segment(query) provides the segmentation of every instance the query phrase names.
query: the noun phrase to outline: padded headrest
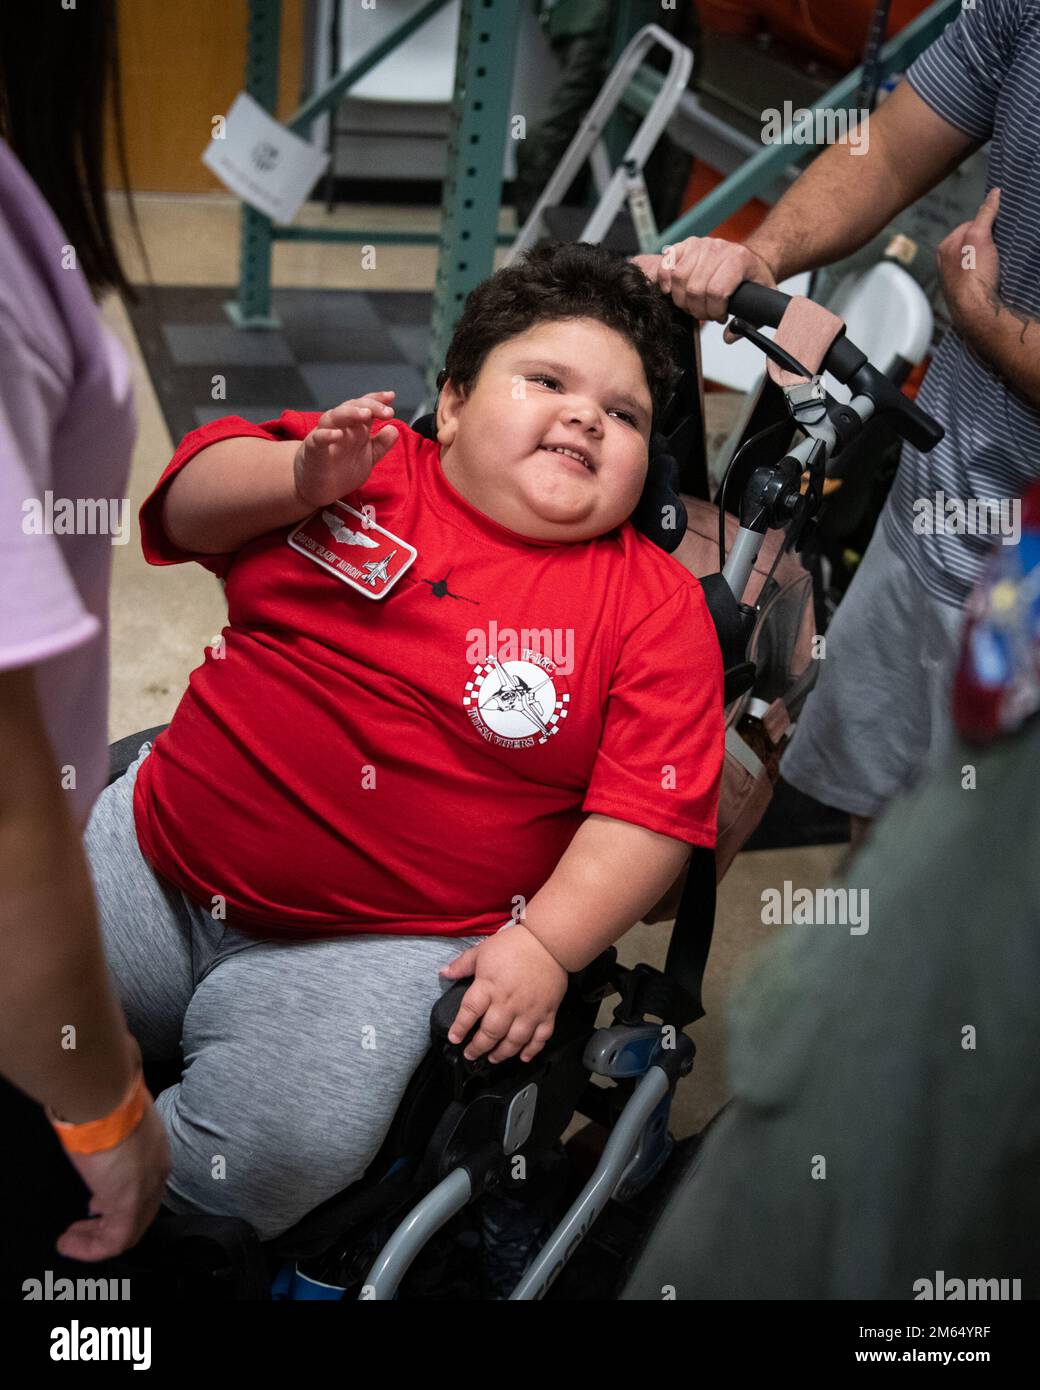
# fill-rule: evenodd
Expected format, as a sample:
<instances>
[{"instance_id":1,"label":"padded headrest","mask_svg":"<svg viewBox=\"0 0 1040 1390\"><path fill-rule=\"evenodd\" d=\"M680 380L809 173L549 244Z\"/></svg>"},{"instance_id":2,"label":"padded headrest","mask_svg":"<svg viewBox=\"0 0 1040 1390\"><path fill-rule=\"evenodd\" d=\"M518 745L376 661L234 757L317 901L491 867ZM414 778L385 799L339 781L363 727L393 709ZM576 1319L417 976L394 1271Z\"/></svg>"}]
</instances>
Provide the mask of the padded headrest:
<instances>
[{"instance_id":1,"label":"padded headrest","mask_svg":"<svg viewBox=\"0 0 1040 1390\"><path fill-rule=\"evenodd\" d=\"M668 441L662 434L651 434L647 476L640 499L630 518L635 527L667 553L672 553L678 548L686 532L688 520L686 509L679 492L679 469L677 461L669 451Z\"/></svg>"},{"instance_id":2,"label":"padded headrest","mask_svg":"<svg viewBox=\"0 0 1040 1390\"><path fill-rule=\"evenodd\" d=\"M687 515L685 506L679 494L679 471L677 462L668 451L668 442L662 434L651 434L647 478L639 501L630 518L633 526L667 553L677 550L687 529ZM436 442L436 416L431 413L417 418L411 426L417 433Z\"/></svg>"},{"instance_id":3,"label":"padded headrest","mask_svg":"<svg viewBox=\"0 0 1040 1390\"><path fill-rule=\"evenodd\" d=\"M419 417L412 423L411 428L417 433L433 442L437 442L436 427L436 417L433 412Z\"/></svg>"}]
</instances>

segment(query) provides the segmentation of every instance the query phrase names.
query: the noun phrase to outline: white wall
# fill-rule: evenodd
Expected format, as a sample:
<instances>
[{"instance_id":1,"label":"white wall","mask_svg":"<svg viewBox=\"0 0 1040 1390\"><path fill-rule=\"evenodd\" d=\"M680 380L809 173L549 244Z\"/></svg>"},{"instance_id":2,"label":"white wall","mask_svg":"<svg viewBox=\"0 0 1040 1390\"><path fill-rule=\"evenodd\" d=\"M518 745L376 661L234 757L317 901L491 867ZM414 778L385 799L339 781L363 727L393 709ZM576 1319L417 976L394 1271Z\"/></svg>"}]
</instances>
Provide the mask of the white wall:
<instances>
[{"instance_id":1,"label":"white wall","mask_svg":"<svg viewBox=\"0 0 1040 1390\"><path fill-rule=\"evenodd\" d=\"M439 179L443 176L448 112L453 86L459 12L459 0L454 0L360 81L336 113L338 136L332 172L346 178ZM520 15L509 114L524 114L529 128L537 121L559 72L530 3L518 0ZM363 9L359 0L341 0L341 48L337 70L342 70L422 5L423 0L377 0L374 9ZM314 71L327 77L332 70L328 42L332 0L314 0ZM508 125L502 130L504 178L515 176L515 142L507 138ZM329 118L323 118L314 125L313 139L324 147Z\"/></svg>"}]
</instances>

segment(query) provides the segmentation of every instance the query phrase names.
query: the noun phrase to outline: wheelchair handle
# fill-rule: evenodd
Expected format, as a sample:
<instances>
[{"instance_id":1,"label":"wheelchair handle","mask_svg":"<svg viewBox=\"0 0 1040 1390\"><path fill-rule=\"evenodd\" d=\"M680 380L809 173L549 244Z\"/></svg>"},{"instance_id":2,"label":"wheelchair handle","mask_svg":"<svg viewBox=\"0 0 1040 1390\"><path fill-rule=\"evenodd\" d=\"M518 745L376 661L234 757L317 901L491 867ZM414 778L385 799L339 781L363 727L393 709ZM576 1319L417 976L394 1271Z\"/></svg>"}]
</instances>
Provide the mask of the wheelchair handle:
<instances>
[{"instance_id":1,"label":"wheelchair handle","mask_svg":"<svg viewBox=\"0 0 1040 1390\"><path fill-rule=\"evenodd\" d=\"M824 359L822 368L850 387L855 395L865 396L873 402L875 415L884 415L895 430L914 447L927 452L940 442L945 432L938 422L907 397L886 377L868 362L866 355L841 333L835 340ZM757 327L777 327L791 299L786 293L752 281L743 281L729 298L728 308L730 313L746 320Z\"/></svg>"}]
</instances>

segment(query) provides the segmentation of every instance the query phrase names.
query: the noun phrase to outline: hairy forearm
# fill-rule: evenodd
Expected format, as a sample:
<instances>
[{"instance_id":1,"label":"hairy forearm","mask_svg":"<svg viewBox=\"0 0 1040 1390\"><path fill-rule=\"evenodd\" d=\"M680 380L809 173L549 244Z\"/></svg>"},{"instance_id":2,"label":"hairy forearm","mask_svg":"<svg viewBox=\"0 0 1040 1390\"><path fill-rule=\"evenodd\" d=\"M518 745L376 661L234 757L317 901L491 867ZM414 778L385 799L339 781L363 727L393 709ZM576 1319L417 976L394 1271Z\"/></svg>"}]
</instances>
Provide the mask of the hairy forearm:
<instances>
[{"instance_id":1,"label":"hairy forearm","mask_svg":"<svg viewBox=\"0 0 1040 1390\"><path fill-rule=\"evenodd\" d=\"M859 167L866 165L869 157L855 158L843 147L834 145L817 158L794 183L757 230L746 239L748 249L758 254L769 266L777 283L797 274L837 262L853 254L883 229L898 209L891 196L893 189L878 161L861 175Z\"/></svg>"},{"instance_id":2,"label":"hairy forearm","mask_svg":"<svg viewBox=\"0 0 1040 1390\"><path fill-rule=\"evenodd\" d=\"M985 290L985 303L967 324L958 325L962 334L979 355L994 368L1007 383L1032 405L1040 407L1040 321L1023 312L1011 308L1001 300L995 287L986 285Z\"/></svg>"},{"instance_id":3,"label":"hairy forearm","mask_svg":"<svg viewBox=\"0 0 1040 1390\"><path fill-rule=\"evenodd\" d=\"M293 462L300 446L297 441L271 441L242 436L217 442L196 454L169 485L163 506L163 525L169 539L183 550L207 554L230 553L263 534L301 520L315 510L296 491Z\"/></svg>"},{"instance_id":4,"label":"hairy forearm","mask_svg":"<svg viewBox=\"0 0 1040 1390\"><path fill-rule=\"evenodd\" d=\"M905 82L870 116L865 154L855 154L851 143L837 143L824 150L799 177L745 244L767 262L778 282L797 273L833 263L853 254L885 228L897 213L913 203L952 170L972 148L972 141L939 118Z\"/></svg>"},{"instance_id":5,"label":"hairy forearm","mask_svg":"<svg viewBox=\"0 0 1040 1390\"><path fill-rule=\"evenodd\" d=\"M690 844L614 818L593 814L583 822L551 877L527 905L522 921L562 966L571 973L582 969L631 928L664 894L677 877L690 853Z\"/></svg>"}]
</instances>

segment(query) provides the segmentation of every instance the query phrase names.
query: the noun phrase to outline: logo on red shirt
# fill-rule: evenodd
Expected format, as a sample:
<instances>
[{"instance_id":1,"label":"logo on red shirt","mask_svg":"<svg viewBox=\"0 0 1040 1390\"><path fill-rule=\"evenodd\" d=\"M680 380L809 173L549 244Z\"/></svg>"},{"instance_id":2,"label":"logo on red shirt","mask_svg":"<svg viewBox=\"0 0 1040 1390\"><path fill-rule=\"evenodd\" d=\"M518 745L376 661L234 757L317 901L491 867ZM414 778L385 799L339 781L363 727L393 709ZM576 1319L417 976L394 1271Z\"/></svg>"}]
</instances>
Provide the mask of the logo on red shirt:
<instances>
[{"instance_id":1,"label":"logo on red shirt","mask_svg":"<svg viewBox=\"0 0 1040 1390\"><path fill-rule=\"evenodd\" d=\"M466 682L463 704L474 727L485 740L504 747L528 747L543 744L559 732L569 708L570 694L560 689L564 682L555 663L532 649L524 649L519 659L502 661L495 654L473 668L472 678Z\"/></svg>"}]
</instances>

